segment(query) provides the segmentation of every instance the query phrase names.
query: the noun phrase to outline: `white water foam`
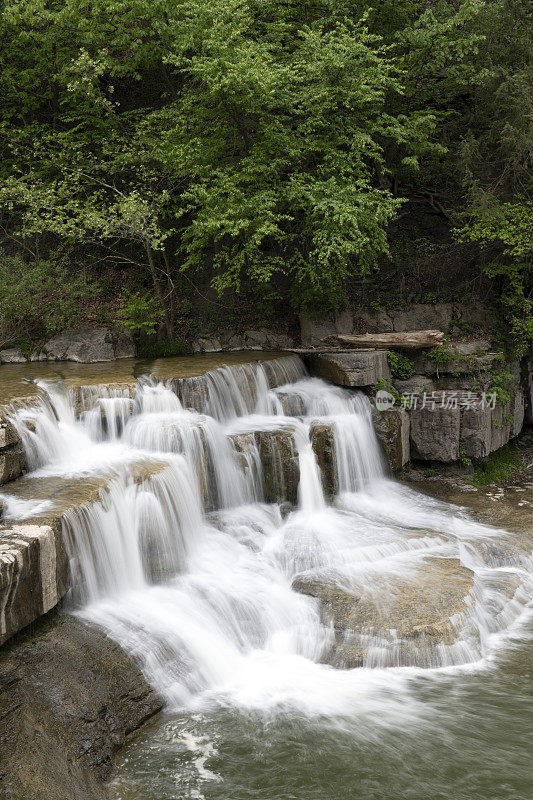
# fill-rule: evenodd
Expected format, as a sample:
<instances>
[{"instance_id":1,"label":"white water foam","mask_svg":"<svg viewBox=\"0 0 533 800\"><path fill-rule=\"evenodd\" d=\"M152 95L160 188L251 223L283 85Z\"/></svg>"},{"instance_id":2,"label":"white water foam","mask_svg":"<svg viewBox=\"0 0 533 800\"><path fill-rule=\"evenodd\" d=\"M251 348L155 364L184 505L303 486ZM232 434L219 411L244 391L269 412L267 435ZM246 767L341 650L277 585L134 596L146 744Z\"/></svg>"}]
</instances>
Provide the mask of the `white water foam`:
<instances>
[{"instance_id":1,"label":"white water foam","mask_svg":"<svg viewBox=\"0 0 533 800\"><path fill-rule=\"evenodd\" d=\"M488 657L512 624L519 619L531 597L530 561L505 533L477 523L460 510L389 481L371 423L371 403L362 395L307 378L300 360L294 357L270 363L221 368L197 379L170 382L139 380L132 400L124 389L112 396L89 392L78 418L73 397L60 383L39 382L41 405L13 416L35 474L43 476L110 475L99 502L67 512L63 529L70 556L73 586L70 601L78 614L99 624L132 654L171 707L223 703L263 709L289 705L312 714L348 714L377 692L400 691L419 668L462 668ZM401 632L402 592L422 593L429 569L452 563L472 577L441 641ZM283 502L265 504L265 479L258 441L267 435L275 458L277 434L287 437L299 470L298 504L289 510ZM339 634L331 615L321 609L317 591L295 591L309 585L342 592L344 600L369 607L372 624L360 624ZM328 505L310 436L316 424L329 425L334 439L338 493ZM360 668L340 671L327 663L339 642L360 653ZM244 436L249 447L239 452L235 441ZM443 585L433 587L437 599Z\"/></svg>"}]
</instances>

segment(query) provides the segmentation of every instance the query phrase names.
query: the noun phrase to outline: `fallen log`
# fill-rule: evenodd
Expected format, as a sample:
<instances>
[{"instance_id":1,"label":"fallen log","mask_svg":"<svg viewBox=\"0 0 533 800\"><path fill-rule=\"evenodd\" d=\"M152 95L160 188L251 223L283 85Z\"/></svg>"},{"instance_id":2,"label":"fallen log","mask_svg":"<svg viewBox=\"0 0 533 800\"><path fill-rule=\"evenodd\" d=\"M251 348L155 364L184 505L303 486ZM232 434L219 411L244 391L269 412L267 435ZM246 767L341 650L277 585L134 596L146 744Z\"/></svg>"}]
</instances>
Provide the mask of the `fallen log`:
<instances>
[{"instance_id":1,"label":"fallen log","mask_svg":"<svg viewBox=\"0 0 533 800\"><path fill-rule=\"evenodd\" d=\"M336 334L326 337L323 341L328 344L334 345L338 347L347 347L357 349L406 349L413 350L437 347L443 344L444 332L435 330L424 330L422 331L411 331L388 333L351 335L345 334Z\"/></svg>"}]
</instances>

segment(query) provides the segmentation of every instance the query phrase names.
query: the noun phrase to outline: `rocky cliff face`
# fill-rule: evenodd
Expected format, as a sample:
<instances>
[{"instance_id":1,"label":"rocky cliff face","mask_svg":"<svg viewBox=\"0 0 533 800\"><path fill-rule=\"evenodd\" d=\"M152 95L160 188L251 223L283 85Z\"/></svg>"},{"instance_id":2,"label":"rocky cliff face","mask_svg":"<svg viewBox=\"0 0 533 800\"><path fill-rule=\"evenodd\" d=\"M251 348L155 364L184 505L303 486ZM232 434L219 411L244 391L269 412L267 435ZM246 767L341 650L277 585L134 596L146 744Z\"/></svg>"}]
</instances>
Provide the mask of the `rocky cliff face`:
<instances>
[{"instance_id":1,"label":"rocky cliff face","mask_svg":"<svg viewBox=\"0 0 533 800\"><path fill-rule=\"evenodd\" d=\"M126 358L131 358L135 356L135 349L131 336L127 333L114 331L103 327L98 328L86 328L71 332L58 334L46 342L27 357L19 347L8 348L0 351L0 363L23 363L27 361L71 361L83 363L91 363Z\"/></svg>"},{"instance_id":2,"label":"rocky cliff face","mask_svg":"<svg viewBox=\"0 0 533 800\"><path fill-rule=\"evenodd\" d=\"M138 728L162 707L162 702L148 685L140 671L126 654L100 631L73 617L62 615L42 622L39 628L0 650L0 781L2 797L18 800L101 800L106 797L103 781L109 778L115 753L130 733Z\"/></svg>"}]
</instances>

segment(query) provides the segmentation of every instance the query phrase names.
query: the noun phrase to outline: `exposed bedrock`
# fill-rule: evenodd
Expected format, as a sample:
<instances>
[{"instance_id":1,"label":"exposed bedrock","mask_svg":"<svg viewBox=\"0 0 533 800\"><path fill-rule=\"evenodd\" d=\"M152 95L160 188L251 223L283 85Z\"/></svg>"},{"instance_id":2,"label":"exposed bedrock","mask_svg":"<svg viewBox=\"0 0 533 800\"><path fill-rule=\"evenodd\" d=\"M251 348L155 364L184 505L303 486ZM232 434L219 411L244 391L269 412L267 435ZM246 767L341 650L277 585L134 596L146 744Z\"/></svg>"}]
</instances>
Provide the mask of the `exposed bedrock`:
<instances>
[{"instance_id":1,"label":"exposed bedrock","mask_svg":"<svg viewBox=\"0 0 533 800\"><path fill-rule=\"evenodd\" d=\"M191 342L191 348L194 353L249 350L269 350L274 351L294 347L296 343L294 336L287 332L276 332L266 327L254 330L249 330L239 333L235 331L227 330L221 332L215 336L198 337Z\"/></svg>"},{"instance_id":2,"label":"exposed bedrock","mask_svg":"<svg viewBox=\"0 0 533 800\"><path fill-rule=\"evenodd\" d=\"M310 435L312 445L321 474L323 490L326 497L331 498L338 492L339 485L334 433L332 426L325 423L315 423L311 426Z\"/></svg>"},{"instance_id":3,"label":"exposed bedrock","mask_svg":"<svg viewBox=\"0 0 533 800\"><path fill-rule=\"evenodd\" d=\"M245 470L255 470L255 476L261 483L265 501L269 502L286 501L293 504L297 503L300 474L298 455L294 440L294 433L289 429L283 428L278 430L259 430L251 432L232 435L231 440ZM259 460L261 469L255 469L254 460L256 456Z\"/></svg>"},{"instance_id":4,"label":"exposed bedrock","mask_svg":"<svg viewBox=\"0 0 533 800\"><path fill-rule=\"evenodd\" d=\"M429 329L450 332L458 325L467 324L470 329L491 329L495 316L491 309L482 307L479 303L447 303L425 304L411 304L405 308L383 309L373 311L362 308L348 309L336 314L323 314L312 316L302 316L300 320L302 346L320 346L327 336L338 334L387 333Z\"/></svg>"},{"instance_id":5,"label":"exposed bedrock","mask_svg":"<svg viewBox=\"0 0 533 800\"><path fill-rule=\"evenodd\" d=\"M451 462L458 460L462 456L477 459L484 458L507 443L519 434L522 429L524 420L524 395L520 389L516 389L510 402L503 404L498 402L493 409L484 399L470 400L467 404L455 403L457 393L439 393L437 399L424 407L418 406L409 410L411 455L415 459L428 461Z\"/></svg>"},{"instance_id":6,"label":"exposed bedrock","mask_svg":"<svg viewBox=\"0 0 533 800\"><path fill-rule=\"evenodd\" d=\"M106 487L113 476L107 473L94 476L76 479L25 477L9 485L9 496L21 501L31 498L46 504L31 517L19 524L6 521L0 527L0 645L23 628L56 606L70 588L70 569L62 531L63 520L66 513L74 509L87 507L99 501L105 495ZM161 469L163 465L156 462L141 462L133 466L132 478L139 483Z\"/></svg>"},{"instance_id":7,"label":"exposed bedrock","mask_svg":"<svg viewBox=\"0 0 533 800\"><path fill-rule=\"evenodd\" d=\"M390 370L388 364L386 351L366 351L362 350L351 353L328 353L312 354L307 357L308 366L312 375L340 386L351 387L368 387L377 384L380 379L386 380L390 378Z\"/></svg>"},{"instance_id":8,"label":"exposed bedrock","mask_svg":"<svg viewBox=\"0 0 533 800\"><path fill-rule=\"evenodd\" d=\"M401 408L391 408L379 411L375 410L373 414L373 423L375 432L384 452L387 463L393 472L402 468L410 459L410 423L408 411Z\"/></svg>"},{"instance_id":9,"label":"exposed bedrock","mask_svg":"<svg viewBox=\"0 0 533 800\"><path fill-rule=\"evenodd\" d=\"M450 645L455 641L462 616L469 608L468 596L473 586L473 574L456 559L428 558L424 564L409 577L391 576L376 577L371 587L354 587L352 591L318 580L297 579L293 585L294 589L318 599L324 620L333 622L335 641L325 660L338 668L352 668L367 665L377 665L373 661L375 651L381 650L383 657L398 664L431 665L435 648L441 644Z\"/></svg>"},{"instance_id":10,"label":"exposed bedrock","mask_svg":"<svg viewBox=\"0 0 533 800\"><path fill-rule=\"evenodd\" d=\"M107 795L103 782L110 777L114 753L125 741L126 737L162 708L162 701L148 685L141 672L127 655L101 631L71 616L53 615L39 623L36 629L0 649L0 795L11 800L103 800Z\"/></svg>"},{"instance_id":11,"label":"exposed bedrock","mask_svg":"<svg viewBox=\"0 0 533 800\"><path fill-rule=\"evenodd\" d=\"M23 363L27 361L71 361L85 363L108 361L125 358L133 358L135 354L135 348L130 334L124 331L116 331L103 327L98 328L85 328L75 331L57 334L45 343L27 358L22 352L20 347L9 348L0 351L0 362L5 363Z\"/></svg>"},{"instance_id":12,"label":"exposed bedrock","mask_svg":"<svg viewBox=\"0 0 533 800\"><path fill-rule=\"evenodd\" d=\"M4 413L0 409L0 486L21 476L25 470L26 466L26 461L20 438L16 430L6 417Z\"/></svg>"}]
</instances>

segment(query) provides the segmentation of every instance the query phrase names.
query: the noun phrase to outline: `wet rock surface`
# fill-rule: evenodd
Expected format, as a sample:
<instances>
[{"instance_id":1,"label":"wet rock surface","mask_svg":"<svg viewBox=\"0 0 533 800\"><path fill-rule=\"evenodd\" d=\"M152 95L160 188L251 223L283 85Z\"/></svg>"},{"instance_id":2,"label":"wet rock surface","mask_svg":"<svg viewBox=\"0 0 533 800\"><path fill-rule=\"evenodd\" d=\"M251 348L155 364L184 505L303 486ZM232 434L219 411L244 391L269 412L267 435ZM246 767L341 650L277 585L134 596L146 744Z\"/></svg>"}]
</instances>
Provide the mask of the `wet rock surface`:
<instances>
[{"instance_id":1,"label":"wet rock surface","mask_svg":"<svg viewBox=\"0 0 533 800\"><path fill-rule=\"evenodd\" d=\"M0 526L0 644L55 606L64 597L70 586L70 567L62 531L64 517L71 510L91 506L105 496L105 488L114 475L110 473L66 480L61 477L25 477L9 484L9 498L23 502L30 499L36 503L34 513L21 523L5 520ZM165 467L155 460L132 464L131 477L136 483L140 483Z\"/></svg>"},{"instance_id":2,"label":"wet rock surface","mask_svg":"<svg viewBox=\"0 0 533 800\"><path fill-rule=\"evenodd\" d=\"M373 412L373 424L376 435L382 446L389 467L393 472L400 469L410 460L410 443L409 434L410 428L409 415L405 409L396 408Z\"/></svg>"},{"instance_id":3,"label":"wet rock surface","mask_svg":"<svg viewBox=\"0 0 533 800\"><path fill-rule=\"evenodd\" d=\"M113 755L130 734L161 709L162 703L130 658L102 632L78 619L65 615L56 615L41 622L37 628L0 649L0 795L11 800L103 800L107 795L102 782L109 777L113 764Z\"/></svg>"},{"instance_id":4,"label":"wet rock surface","mask_svg":"<svg viewBox=\"0 0 533 800\"><path fill-rule=\"evenodd\" d=\"M334 435L331 425L320 423L315 423L311 426L310 435L313 450L321 473L323 490L326 497L332 498L338 491L339 485Z\"/></svg>"},{"instance_id":5,"label":"wet rock surface","mask_svg":"<svg viewBox=\"0 0 533 800\"><path fill-rule=\"evenodd\" d=\"M14 480L19 477L24 473L26 466L26 460L19 435L12 424L7 418L5 413L0 410L0 485Z\"/></svg>"},{"instance_id":6,"label":"wet rock surface","mask_svg":"<svg viewBox=\"0 0 533 800\"><path fill-rule=\"evenodd\" d=\"M364 587L354 587L352 591L327 583L300 580L293 583L293 588L318 599L324 619L332 621L335 633L335 642L326 660L335 667L349 669L357 667L379 665L372 662L373 652L380 649L387 650L393 647L397 650L399 659L426 667L431 659L431 649L441 644L452 645L456 636L456 617L464 613L468 605L468 596L473 586L473 574L455 558L427 558L422 569L418 569L412 577L375 577L371 592Z\"/></svg>"}]
</instances>

